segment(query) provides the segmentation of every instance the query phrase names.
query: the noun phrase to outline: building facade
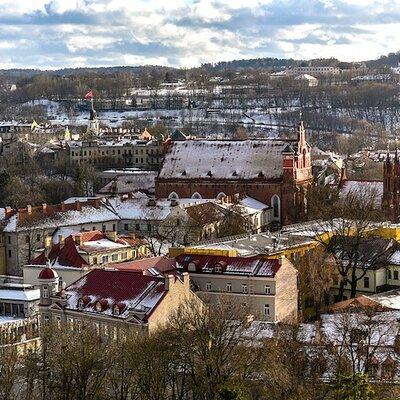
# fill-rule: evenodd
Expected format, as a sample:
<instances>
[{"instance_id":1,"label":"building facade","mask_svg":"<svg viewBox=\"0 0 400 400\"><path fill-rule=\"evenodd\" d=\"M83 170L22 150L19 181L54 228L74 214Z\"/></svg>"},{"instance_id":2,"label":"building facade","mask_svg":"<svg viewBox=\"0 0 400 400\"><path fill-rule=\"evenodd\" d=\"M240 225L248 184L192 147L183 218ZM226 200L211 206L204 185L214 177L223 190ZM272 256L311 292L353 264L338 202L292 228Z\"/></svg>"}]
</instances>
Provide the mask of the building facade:
<instances>
[{"instance_id":1,"label":"building facade","mask_svg":"<svg viewBox=\"0 0 400 400\"><path fill-rule=\"evenodd\" d=\"M169 320L180 307L188 303L200 306L201 301L191 292L188 275L184 274L179 277L171 275L164 277L155 277L147 276L133 272L95 269L82 278L67 287L63 291L59 291L57 273L50 268L41 271L39 278L41 293L41 301L40 305L41 319L43 324L53 323L60 326L65 325L72 329L80 330L85 325L90 325L95 329L98 335L117 340L123 337L127 331L148 335L167 324Z\"/></svg>"},{"instance_id":2,"label":"building facade","mask_svg":"<svg viewBox=\"0 0 400 400\"><path fill-rule=\"evenodd\" d=\"M299 220L307 212L306 193L313 180L311 164L310 147L306 140L306 133L302 122L299 122L296 140L255 140L233 141L192 140L181 142L173 142L166 154L162 168L156 180L156 197L193 198L218 198L239 193L245 194L272 207L273 211L273 219L278 223L285 224Z\"/></svg>"},{"instance_id":3,"label":"building facade","mask_svg":"<svg viewBox=\"0 0 400 400\"><path fill-rule=\"evenodd\" d=\"M183 271L189 273L193 290L201 297L215 303L221 303L228 306L244 306L255 319L273 322L293 321L297 319L298 307L297 272L292 264L286 258L274 259L264 259L260 257L234 257L214 256L203 254L187 254L183 253L176 257L178 271Z\"/></svg>"}]
</instances>

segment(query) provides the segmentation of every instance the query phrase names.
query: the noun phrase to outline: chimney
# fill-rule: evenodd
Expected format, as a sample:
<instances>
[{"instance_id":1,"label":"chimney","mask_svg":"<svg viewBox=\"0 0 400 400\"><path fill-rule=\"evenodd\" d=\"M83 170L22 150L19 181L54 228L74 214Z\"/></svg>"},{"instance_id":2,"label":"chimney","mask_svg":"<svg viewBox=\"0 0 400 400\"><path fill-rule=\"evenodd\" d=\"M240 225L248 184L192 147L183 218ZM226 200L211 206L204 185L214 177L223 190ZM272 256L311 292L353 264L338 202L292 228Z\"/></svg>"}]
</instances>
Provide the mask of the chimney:
<instances>
[{"instance_id":1,"label":"chimney","mask_svg":"<svg viewBox=\"0 0 400 400\"><path fill-rule=\"evenodd\" d=\"M170 290L173 284L175 278L174 275L170 275L172 274L168 275L165 279L165 290L168 291Z\"/></svg>"},{"instance_id":2,"label":"chimney","mask_svg":"<svg viewBox=\"0 0 400 400\"><path fill-rule=\"evenodd\" d=\"M5 207L5 217L7 218L13 215L13 210L10 206L6 206L8 207Z\"/></svg>"},{"instance_id":3,"label":"chimney","mask_svg":"<svg viewBox=\"0 0 400 400\"><path fill-rule=\"evenodd\" d=\"M82 240L81 234L78 234L74 236L74 240L77 245L80 246L81 244L81 238Z\"/></svg>"},{"instance_id":4,"label":"chimney","mask_svg":"<svg viewBox=\"0 0 400 400\"><path fill-rule=\"evenodd\" d=\"M77 200L75 203L75 208L77 211L81 211L82 209L81 203Z\"/></svg>"},{"instance_id":5,"label":"chimney","mask_svg":"<svg viewBox=\"0 0 400 400\"><path fill-rule=\"evenodd\" d=\"M152 197L153 198L149 198L147 204L147 206L156 206L156 199Z\"/></svg>"},{"instance_id":6,"label":"chimney","mask_svg":"<svg viewBox=\"0 0 400 400\"><path fill-rule=\"evenodd\" d=\"M189 274L188 272L184 272L181 274L181 278L184 284L184 286L186 286L189 291L190 289L190 281Z\"/></svg>"},{"instance_id":7,"label":"chimney","mask_svg":"<svg viewBox=\"0 0 400 400\"><path fill-rule=\"evenodd\" d=\"M32 206L31 205L27 205L27 213L30 214L32 213Z\"/></svg>"},{"instance_id":8,"label":"chimney","mask_svg":"<svg viewBox=\"0 0 400 400\"><path fill-rule=\"evenodd\" d=\"M99 207L100 209L101 202L99 198L97 198L93 200L93 206L98 209Z\"/></svg>"},{"instance_id":9,"label":"chimney","mask_svg":"<svg viewBox=\"0 0 400 400\"><path fill-rule=\"evenodd\" d=\"M111 241L116 242L117 240L117 232L115 231L108 231L110 232L106 232L106 235Z\"/></svg>"},{"instance_id":10,"label":"chimney","mask_svg":"<svg viewBox=\"0 0 400 400\"><path fill-rule=\"evenodd\" d=\"M63 235L58 235L59 245L60 245L60 249L64 247L65 241L65 239Z\"/></svg>"},{"instance_id":11,"label":"chimney","mask_svg":"<svg viewBox=\"0 0 400 400\"><path fill-rule=\"evenodd\" d=\"M44 243L45 249L50 249L52 245L52 237L50 236L46 236L44 240Z\"/></svg>"},{"instance_id":12,"label":"chimney","mask_svg":"<svg viewBox=\"0 0 400 400\"><path fill-rule=\"evenodd\" d=\"M47 204L45 203L43 203L42 206L42 212L45 213L46 213L47 208Z\"/></svg>"},{"instance_id":13,"label":"chimney","mask_svg":"<svg viewBox=\"0 0 400 400\"><path fill-rule=\"evenodd\" d=\"M65 211L65 204L66 203L62 202L60 204L60 211Z\"/></svg>"}]
</instances>

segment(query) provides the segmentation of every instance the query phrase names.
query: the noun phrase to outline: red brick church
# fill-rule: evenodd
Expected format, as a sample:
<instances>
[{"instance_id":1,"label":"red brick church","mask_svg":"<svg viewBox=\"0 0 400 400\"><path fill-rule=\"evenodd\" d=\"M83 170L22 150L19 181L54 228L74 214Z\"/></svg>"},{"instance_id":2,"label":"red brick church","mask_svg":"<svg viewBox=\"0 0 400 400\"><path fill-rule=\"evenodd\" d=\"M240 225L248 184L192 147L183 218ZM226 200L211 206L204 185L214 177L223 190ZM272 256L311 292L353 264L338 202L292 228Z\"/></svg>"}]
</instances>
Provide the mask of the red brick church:
<instances>
[{"instance_id":1,"label":"red brick church","mask_svg":"<svg viewBox=\"0 0 400 400\"><path fill-rule=\"evenodd\" d=\"M388 152L383 168L383 188L382 205L382 209L386 217L390 220L394 222L398 222L400 215L400 161L397 150L396 148L393 161L390 152Z\"/></svg>"},{"instance_id":2,"label":"red brick church","mask_svg":"<svg viewBox=\"0 0 400 400\"><path fill-rule=\"evenodd\" d=\"M306 140L306 134L302 121L298 124L297 139L242 140L238 141L226 140L192 140L173 142L167 152L160 172L156 180L156 196L174 198L216 198L237 193L243 193L267 204L273 208L273 219L277 222L284 224L298 221L306 212L306 201L305 194L312 181L312 173L310 153L310 147Z\"/></svg>"}]
</instances>

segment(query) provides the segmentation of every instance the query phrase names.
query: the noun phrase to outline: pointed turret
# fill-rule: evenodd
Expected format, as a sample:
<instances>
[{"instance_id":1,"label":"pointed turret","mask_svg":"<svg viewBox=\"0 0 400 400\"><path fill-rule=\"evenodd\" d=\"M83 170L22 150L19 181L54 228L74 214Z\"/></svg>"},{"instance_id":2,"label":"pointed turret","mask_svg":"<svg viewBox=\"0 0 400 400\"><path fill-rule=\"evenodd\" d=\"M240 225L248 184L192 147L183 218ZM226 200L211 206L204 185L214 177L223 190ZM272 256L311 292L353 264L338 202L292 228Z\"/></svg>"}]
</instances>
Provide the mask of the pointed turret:
<instances>
[{"instance_id":1,"label":"pointed turret","mask_svg":"<svg viewBox=\"0 0 400 400\"><path fill-rule=\"evenodd\" d=\"M299 148L304 147L302 146L306 145L306 134L302 117L302 111L300 111L299 116L299 120L297 134L297 138L299 146Z\"/></svg>"}]
</instances>

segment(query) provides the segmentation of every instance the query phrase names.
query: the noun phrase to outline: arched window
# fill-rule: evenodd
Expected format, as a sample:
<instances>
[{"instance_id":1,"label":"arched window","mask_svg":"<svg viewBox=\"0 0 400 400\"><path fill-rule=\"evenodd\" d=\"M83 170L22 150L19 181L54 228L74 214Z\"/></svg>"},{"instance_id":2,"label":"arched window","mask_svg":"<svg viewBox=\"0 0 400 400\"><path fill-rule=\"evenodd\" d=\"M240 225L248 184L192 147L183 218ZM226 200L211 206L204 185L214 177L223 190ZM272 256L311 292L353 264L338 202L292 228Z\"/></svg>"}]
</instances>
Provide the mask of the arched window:
<instances>
[{"instance_id":1,"label":"arched window","mask_svg":"<svg viewBox=\"0 0 400 400\"><path fill-rule=\"evenodd\" d=\"M226 194L222 192L221 192L217 195L216 199L219 200L223 199L222 198L226 197Z\"/></svg>"},{"instance_id":2,"label":"arched window","mask_svg":"<svg viewBox=\"0 0 400 400\"><path fill-rule=\"evenodd\" d=\"M202 196L197 192L196 192L190 197L193 199L202 199Z\"/></svg>"},{"instance_id":3,"label":"arched window","mask_svg":"<svg viewBox=\"0 0 400 400\"><path fill-rule=\"evenodd\" d=\"M271 204L273 211L273 219L276 220L280 220L281 206L280 199L278 195L274 195L271 199Z\"/></svg>"},{"instance_id":4,"label":"arched window","mask_svg":"<svg viewBox=\"0 0 400 400\"><path fill-rule=\"evenodd\" d=\"M306 166L306 152L307 154L305 147L303 150L303 168L307 167Z\"/></svg>"},{"instance_id":5,"label":"arched window","mask_svg":"<svg viewBox=\"0 0 400 400\"><path fill-rule=\"evenodd\" d=\"M168 198L169 200L174 199L179 199L179 197L176 192L173 192L169 194Z\"/></svg>"}]
</instances>

